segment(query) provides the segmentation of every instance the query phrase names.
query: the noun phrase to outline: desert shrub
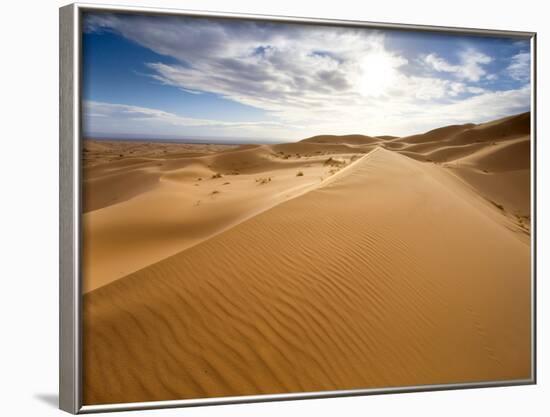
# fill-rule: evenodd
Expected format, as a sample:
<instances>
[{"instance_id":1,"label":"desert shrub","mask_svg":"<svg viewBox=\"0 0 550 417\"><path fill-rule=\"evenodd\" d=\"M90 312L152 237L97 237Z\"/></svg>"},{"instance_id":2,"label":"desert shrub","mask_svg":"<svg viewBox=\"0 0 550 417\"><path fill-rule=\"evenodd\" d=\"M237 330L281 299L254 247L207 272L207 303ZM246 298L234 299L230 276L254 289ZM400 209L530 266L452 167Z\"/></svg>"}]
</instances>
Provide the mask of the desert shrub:
<instances>
[{"instance_id":1,"label":"desert shrub","mask_svg":"<svg viewBox=\"0 0 550 417\"><path fill-rule=\"evenodd\" d=\"M304 173L301 171L300 171L295 175L299 177L300 176L304 176Z\"/></svg>"},{"instance_id":2,"label":"desert shrub","mask_svg":"<svg viewBox=\"0 0 550 417\"><path fill-rule=\"evenodd\" d=\"M256 183L260 183L258 184L260 185L266 184L272 181L271 177L263 177L255 179Z\"/></svg>"},{"instance_id":3,"label":"desert shrub","mask_svg":"<svg viewBox=\"0 0 550 417\"><path fill-rule=\"evenodd\" d=\"M345 163L346 162L337 160L331 157L329 157L324 163L325 166L338 167L345 165Z\"/></svg>"},{"instance_id":4,"label":"desert shrub","mask_svg":"<svg viewBox=\"0 0 550 417\"><path fill-rule=\"evenodd\" d=\"M222 178L222 174L220 173L216 173L212 175L212 179Z\"/></svg>"}]
</instances>

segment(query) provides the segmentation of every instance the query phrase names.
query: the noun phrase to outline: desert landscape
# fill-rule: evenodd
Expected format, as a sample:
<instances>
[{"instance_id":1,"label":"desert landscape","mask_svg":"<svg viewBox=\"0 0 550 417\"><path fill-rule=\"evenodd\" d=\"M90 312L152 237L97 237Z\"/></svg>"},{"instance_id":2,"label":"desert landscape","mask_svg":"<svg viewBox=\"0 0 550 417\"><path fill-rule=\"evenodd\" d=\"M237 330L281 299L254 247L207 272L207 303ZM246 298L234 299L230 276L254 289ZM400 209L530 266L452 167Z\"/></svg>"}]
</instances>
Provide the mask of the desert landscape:
<instances>
[{"instance_id":1,"label":"desert landscape","mask_svg":"<svg viewBox=\"0 0 550 417\"><path fill-rule=\"evenodd\" d=\"M350 135L346 136L317 136L294 142L271 145L228 145L85 139L83 143L83 346L84 404L96 404L390 387L430 384L528 379L531 375L530 112L485 123L448 126L407 137Z\"/></svg>"}]
</instances>

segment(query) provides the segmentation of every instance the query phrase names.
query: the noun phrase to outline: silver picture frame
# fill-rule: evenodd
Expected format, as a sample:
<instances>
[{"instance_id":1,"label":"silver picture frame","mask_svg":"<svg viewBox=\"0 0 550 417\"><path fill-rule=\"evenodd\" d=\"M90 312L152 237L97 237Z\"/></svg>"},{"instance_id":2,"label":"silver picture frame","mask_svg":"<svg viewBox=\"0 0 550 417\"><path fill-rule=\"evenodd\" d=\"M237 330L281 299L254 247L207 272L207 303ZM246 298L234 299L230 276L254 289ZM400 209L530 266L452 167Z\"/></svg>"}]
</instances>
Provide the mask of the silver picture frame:
<instances>
[{"instance_id":1,"label":"silver picture frame","mask_svg":"<svg viewBox=\"0 0 550 417\"><path fill-rule=\"evenodd\" d=\"M118 6L81 3L76 3L59 8L60 47L60 76L59 108L60 120L59 155L60 159L59 184L59 233L60 237L59 256L59 321L59 408L73 414L113 411L137 410L290 400L400 393L471 388L496 387L536 384L536 249L537 221L536 210L537 132L536 115L537 104L536 95L537 37L536 32L526 32L386 23L295 17L197 11L157 8ZM177 15L279 22L290 22L336 26L440 32L491 37L505 37L529 40L531 44L531 217L531 378L518 380L410 386L391 388L364 389L247 396L97 405L82 405L82 374L81 247L81 118L81 55L82 13L91 11L134 13L157 15Z\"/></svg>"}]
</instances>

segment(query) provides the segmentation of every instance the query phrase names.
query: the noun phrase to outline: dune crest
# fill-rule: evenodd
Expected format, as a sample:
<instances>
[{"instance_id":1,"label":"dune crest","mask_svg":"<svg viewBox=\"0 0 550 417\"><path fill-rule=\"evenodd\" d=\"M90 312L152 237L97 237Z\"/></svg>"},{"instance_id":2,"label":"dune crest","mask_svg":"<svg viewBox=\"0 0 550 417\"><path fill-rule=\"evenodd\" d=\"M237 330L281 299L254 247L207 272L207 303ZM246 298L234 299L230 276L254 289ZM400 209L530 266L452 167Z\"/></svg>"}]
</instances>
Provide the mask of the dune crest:
<instances>
[{"instance_id":1,"label":"dune crest","mask_svg":"<svg viewBox=\"0 0 550 417\"><path fill-rule=\"evenodd\" d=\"M195 186L187 183L188 170L209 174L214 166L228 170L239 166L242 190L234 197L258 202L275 191L260 194L281 180L283 196L297 186L302 191L200 242L87 293L84 298L84 403L91 404L315 391L529 378L530 371L530 249L527 232L507 208L485 197L488 191L462 173L478 172L478 165L502 168L510 162L515 169L481 174L501 182L499 175L522 172L526 165L509 159L510 145L492 145L499 156L486 150L477 158L461 155L462 163L453 166L410 157L379 143L360 145L355 154L318 149L319 144L298 143L296 149L311 145L321 154L291 156L292 144L236 150L238 162L227 156L233 152L203 156L200 163L175 158L156 189L89 214L121 209L119 221L131 210L140 211L149 197L161 206L174 204L175 187L184 187L185 199ZM221 178L209 178L210 184L223 192L223 181L236 181L225 172ZM177 236L188 229L173 230L173 218L164 229ZM197 234L212 223L198 224ZM97 233L97 224L91 224L88 233ZM219 206L231 212L232 202ZM267 172L259 171L262 164L268 164ZM209 220L216 210L203 214ZM167 192L167 203L158 199Z\"/></svg>"}]
</instances>

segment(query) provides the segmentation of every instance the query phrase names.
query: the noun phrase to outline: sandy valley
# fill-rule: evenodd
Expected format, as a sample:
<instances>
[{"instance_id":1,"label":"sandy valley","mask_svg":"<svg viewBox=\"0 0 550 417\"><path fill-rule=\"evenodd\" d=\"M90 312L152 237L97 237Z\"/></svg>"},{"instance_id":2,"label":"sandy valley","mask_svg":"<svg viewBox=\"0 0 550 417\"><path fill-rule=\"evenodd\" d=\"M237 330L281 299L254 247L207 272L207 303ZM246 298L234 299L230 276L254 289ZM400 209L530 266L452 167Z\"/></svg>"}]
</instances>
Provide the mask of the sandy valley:
<instances>
[{"instance_id":1,"label":"sandy valley","mask_svg":"<svg viewBox=\"0 0 550 417\"><path fill-rule=\"evenodd\" d=\"M487 123L450 126L408 137L318 136L296 142L271 145L223 145L87 140L83 141L83 181L84 404L93 404L266 394L529 378L531 369L530 190L530 113L525 113Z\"/></svg>"}]
</instances>

